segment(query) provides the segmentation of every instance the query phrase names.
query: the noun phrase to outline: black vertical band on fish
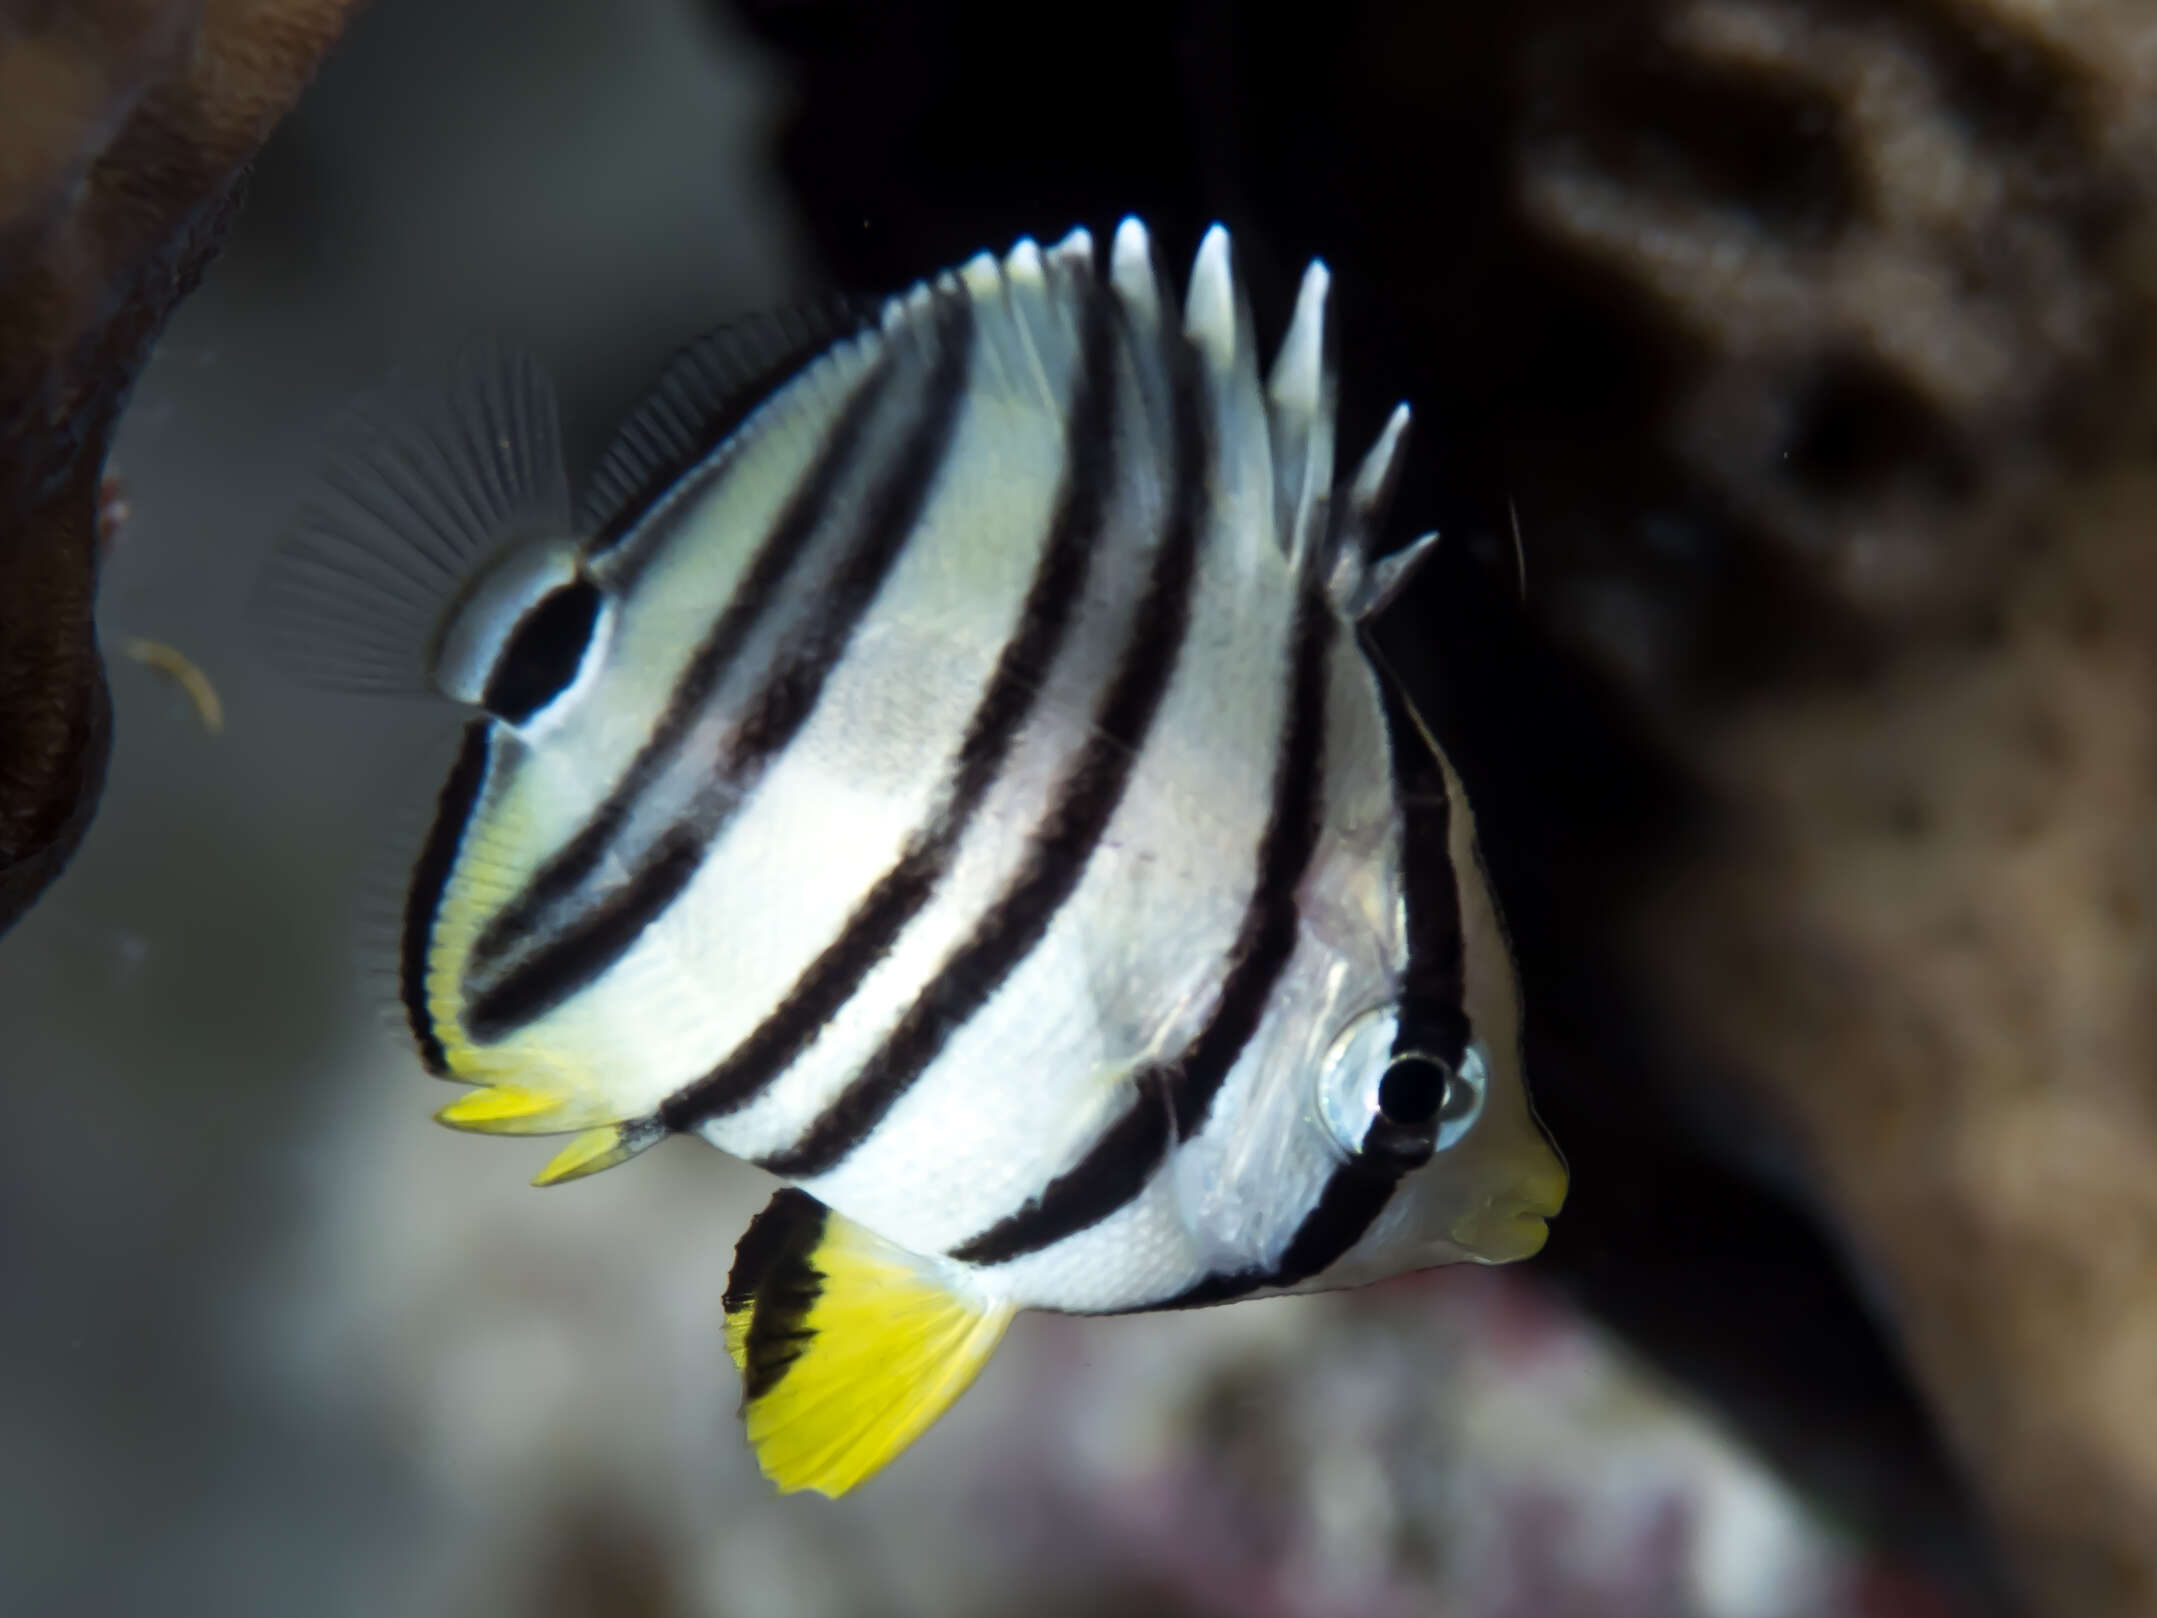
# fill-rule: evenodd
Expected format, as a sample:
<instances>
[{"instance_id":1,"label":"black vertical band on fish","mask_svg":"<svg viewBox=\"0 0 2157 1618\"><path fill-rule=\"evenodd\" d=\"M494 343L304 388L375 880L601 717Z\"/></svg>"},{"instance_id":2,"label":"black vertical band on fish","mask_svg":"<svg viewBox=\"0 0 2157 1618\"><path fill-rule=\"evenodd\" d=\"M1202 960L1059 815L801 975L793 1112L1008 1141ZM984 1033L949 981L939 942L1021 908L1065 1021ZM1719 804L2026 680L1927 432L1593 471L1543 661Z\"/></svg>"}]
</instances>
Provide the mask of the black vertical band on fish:
<instances>
[{"instance_id":1,"label":"black vertical band on fish","mask_svg":"<svg viewBox=\"0 0 2157 1618\"><path fill-rule=\"evenodd\" d=\"M1376 673L1403 814L1402 857L1408 957L1401 984L1395 1051L1427 1053L1458 1069L1470 1034L1464 1007L1464 957L1458 894L1449 843L1451 796L1444 773L1392 675L1381 666ZM1360 1156L1336 1167L1321 1196L1272 1267L1214 1274L1153 1308L1173 1309L1228 1301L1263 1288L1292 1286L1332 1265L1358 1242L1389 1201L1407 1164Z\"/></svg>"},{"instance_id":2,"label":"black vertical band on fish","mask_svg":"<svg viewBox=\"0 0 2157 1618\"><path fill-rule=\"evenodd\" d=\"M1357 1159L1341 1165L1332 1175L1317 1205L1306 1215L1265 1284L1292 1287L1326 1270L1357 1244L1389 1202L1403 1175L1367 1160Z\"/></svg>"},{"instance_id":3,"label":"black vertical band on fish","mask_svg":"<svg viewBox=\"0 0 2157 1618\"><path fill-rule=\"evenodd\" d=\"M1318 1200L1300 1224L1274 1266L1231 1272L1216 1272L1171 1297L1134 1312L1152 1312L1205 1306L1231 1301L1263 1289L1292 1287L1326 1270L1356 1245L1387 1205L1400 1181L1400 1174L1362 1160L1352 1160L1335 1168Z\"/></svg>"},{"instance_id":4,"label":"black vertical band on fish","mask_svg":"<svg viewBox=\"0 0 2157 1618\"><path fill-rule=\"evenodd\" d=\"M647 927L675 901L693 879L704 857L704 840L693 832L676 826L661 836L629 877L597 905L545 941L539 948L467 1004L464 1030L477 1044L495 1043L551 1011L602 974L632 948Z\"/></svg>"},{"instance_id":5,"label":"black vertical band on fish","mask_svg":"<svg viewBox=\"0 0 2157 1618\"><path fill-rule=\"evenodd\" d=\"M544 1015L611 968L689 883L707 850L768 764L784 751L809 715L864 615L914 530L961 419L974 333L972 304L964 295L939 293L935 360L919 416L887 472L864 504L860 533L840 566L817 594L817 611L804 633L790 642L780 666L769 673L728 737L710 789L659 840L658 851L624 884L473 998L466 1026L476 1040L495 1041Z\"/></svg>"},{"instance_id":6,"label":"black vertical band on fish","mask_svg":"<svg viewBox=\"0 0 2157 1618\"><path fill-rule=\"evenodd\" d=\"M1400 1017L1395 1050L1429 1053L1457 1071L1471 1034L1465 1011L1464 944L1455 871L1450 851L1451 795L1442 765L1432 751L1399 683L1380 662L1376 675L1403 819L1401 849L1408 957L1400 992Z\"/></svg>"},{"instance_id":7,"label":"black vertical band on fish","mask_svg":"<svg viewBox=\"0 0 2157 1618\"><path fill-rule=\"evenodd\" d=\"M1227 954L1221 987L1206 1023L1174 1060L1140 1070L1134 1101L1079 1161L1020 1210L952 1250L951 1256L980 1264L999 1264L1045 1248L1110 1216L1140 1194L1175 1138L1187 1141L1200 1130L1224 1081L1262 1022L1265 1008L1296 946L1299 912L1296 894L1317 846L1322 799L1327 674L1336 620L1321 591L1307 579L1300 585L1293 633L1294 651L1275 758L1269 817L1259 844L1254 882L1238 933Z\"/></svg>"},{"instance_id":8,"label":"black vertical band on fish","mask_svg":"<svg viewBox=\"0 0 2157 1618\"><path fill-rule=\"evenodd\" d=\"M671 357L651 395L622 426L595 473L583 515L592 534L583 548L588 561L614 552L647 518L683 492L684 481L717 454L774 392L819 353L868 323L866 309L842 300L783 313L746 318L684 346ZM646 542L609 576L616 589L629 591L659 546Z\"/></svg>"},{"instance_id":9,"label":"black vertical band on fish","mask_svg":"<svg viewBox=\"0 0 2157 1618\"><path fill-rule=\"evenodd\" d=\"M1043 672L1054 662L1076 618L1116 480L1118 306L1105 283L1091 282L1084 310L1079 371L1073 385L1062 471L1045 542L1020 613L964 734L943 803L849 917L840 933L802 973L776 1008L716 1068L668 1098L657 1115L670 1130L686 1130L746 1106L795 1061L851 997L945 880L953 855L1039 701Z\"/></svg>"},{"instance_id":10,"label":"black vertical band on fish","mask_svg":"<svg viewBox=\"0 0 2157 1618\"><path fill-rule=\"evenodd\" d=\"M822 518L833 491L851 468L860 441L891 383L894 366L887 348L857 385L718 618L683 669L653 731L614 786L578 832L541 866L525 888L491 917L474 942L466 973L476 973L505 957L534 934L550 908L566 900L597 871L623 831L637 802L675 761L693 727L755 627L808 553L807 541Z\"/></svg>"},{"instance_id":11,"label":"black vertical band on fish","mask_svg":"<svg viewBox=\"0 0 2157 1618\"><path fill-rule=\"evenodd\" d=\"M1150 1068L1136 1076L1137 1098L1109 1126L1077 1164L1055 1178L1017 1212L950 1250L950 1258L984 1267L1001 1264L1041 1249L1100 1222L1138 1197L1164 1157L1174 1129L1163 1071Z\"/></svg>"},{"instance_id":12,"label":"black vertical band on fish","mask_svg":"<svg viewBox=\"0 0 2157 1618\"><path fill-rule=\"evenodd\" d=\"M1450 848L1451 794L1442 768L1391 672L1373 657L1403 818L1401 851L1408 957L1401 981L1395 1051L1429 1054L1458 1069L1471 1034L1464 1008L1464 948L1456 880ZM1331 1267L1361 1239L1388 1203L1409 1163L1363 1154L1335 1167L1320 1197L1273 1266L1216 1273L1150 1308L1176 1309L1230 1301L1261 1289L1293 1286Z\"/></svg>"},{"instance_id":13,"label":"black vertical band on fish","mask_svg":"<svg viewBox=\"0 0 2157 1618\"><path fill-rule=\"evenodd\" d=\"M476 720L466 725L457 759L439 794L434 820L412 874L399 936L399 987L407 1021L427 1072L448 1077L448 1059L428 1005L426 980L432 925L441 905L468 824L478 802L487 772L489 724Z\"/></svg>"},{"instance_id":14,"label":"black vertical band on fish","mask_svg":"<svg viewBox=\"0 0 2157 1618\"><path fill-rule=\"evenodd\" d=\"M793 1146L758 1159L760 1166L785 1177L800 1178L828 1172L861 1144L959 1029L981 1009L1042 938L1079 882L1126 789L1173 674L1190 625L1200 543L1207 526L1211 451L1199 397L1196 358L1179 332L1168 332L1165 345L1172 382L1174 482L1168 520L1117 671L1096 708L1078 763L1065 777L1056 800L1031 835L1024 864L965 943L947 960L878 1048Z\"/></svg>"},{"instance_id":15,"label":"black vertical band on fish","mask_svg":"<svg viewBox=\"0 0 2157 1618\"><path fill-rule=\"evenodd\" d=\"M1277 753L1270 811L1258 856L1258 876L1233 953L1233 962L1211 1018L1187 1052L1171 1089L1178 1136L1188 1141L1202 1128L1223 1082L1261 1023L1269 999L1296 946L1300 911L1297 892L1318 845L1324 778L1324 743L1328 668L1336 620L1315 582L1304 580L1299 591L1291 692Z\"/></svg>"}]
</instances>

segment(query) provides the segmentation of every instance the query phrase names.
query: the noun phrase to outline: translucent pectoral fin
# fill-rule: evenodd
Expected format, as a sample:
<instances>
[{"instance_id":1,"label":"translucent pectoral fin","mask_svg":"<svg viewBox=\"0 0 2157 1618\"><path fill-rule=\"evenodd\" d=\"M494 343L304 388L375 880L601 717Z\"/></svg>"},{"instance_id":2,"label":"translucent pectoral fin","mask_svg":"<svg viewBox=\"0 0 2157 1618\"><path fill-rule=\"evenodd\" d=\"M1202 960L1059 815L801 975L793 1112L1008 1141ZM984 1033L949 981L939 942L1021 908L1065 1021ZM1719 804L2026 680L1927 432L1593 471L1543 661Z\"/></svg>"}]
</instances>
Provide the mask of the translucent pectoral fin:
<instances>
[{"instance_id":1,"label":"translucent pectoral fin","mask_svg":"<svg viewBox=\"0 0 2157 1618\"><path fill-rule=\"evenodd\" d=\"M511 350L481 346L464 355L450 373L431 386L376 398L352 422L347 444L263 565L248 611L263 651L274 664L304 683L335 691L399 695L447 694L469 702L477 694L443 678L443 638L479 577L503 557L542 539L566 548L572 529L553 385L534 358Z\"/></svg>"},{"instance_id":2,"label":"translucent pectoral fin","mask_svg":"<svg viewBox=\"0 0 2157 1618\"><path fill-rule=\"evenodd\" d=\"M550 1186L589 1176L620 1164L658 1141L665 1133L663 1126L647 1119L605 1125L580 1132L539 1171L532 1183L536 1186Z\"/></svg>"},{"instance_id":3,"label":"translucent pectoral fin","mask_svg":"<svg viewBox=\"0 0 2157 1618\"><path fill-rule=\"evenodd\" d=\"M792 1189L781 1191L751 1225L739 1245L725 1301L727 1351L744 1376L743 1417L763 1472L783 1492L814 1490L836 1498L886 1466L950 1407L988 1361L1016 1310L1014 1305L959 1289L955 1267L901 1249Z\"/></svg>"}]
</instances>

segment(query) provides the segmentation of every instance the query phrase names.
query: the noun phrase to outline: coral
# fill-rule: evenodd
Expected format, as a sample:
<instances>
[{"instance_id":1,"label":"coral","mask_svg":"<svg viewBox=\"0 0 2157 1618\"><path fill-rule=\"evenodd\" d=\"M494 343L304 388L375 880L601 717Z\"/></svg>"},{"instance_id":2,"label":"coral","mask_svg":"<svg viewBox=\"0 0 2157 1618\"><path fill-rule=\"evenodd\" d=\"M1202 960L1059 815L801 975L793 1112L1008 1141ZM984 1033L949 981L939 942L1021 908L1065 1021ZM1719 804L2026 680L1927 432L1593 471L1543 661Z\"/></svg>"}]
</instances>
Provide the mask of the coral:
<instances>
[{"instance_id":1,"label":"coral","mask_svg":"<svg viewBox=\"0 0 2157 1618\"><path fill-rule=\"evenodd\" d=\"M9 7L0 17L0 929L22 912L67 861L94 812L110 742L110 708L93 630L102 462L115 422L149 348L174 306L192 288L228 227L241 171L340 30L356 0L103 0L87 5Z\"/></svg>"},{"instance_id":2,"label":"coral","mask_svg":"<svg viewBox=\"0 0 2157 1618\"><path fill-rule=\"evenodd\" d=\"M2135 603L2157 590L2147 523L2157 484L2143 468L2157 397L2149 338L2157 197L2157 37L2130 6L1828 6L1710 2L1669 7L1655 22L1667 59L1706 82L1789 96L1838 147L1839 207L1802 229L1746 211L1698 181L1597 163L1619 143L1568 111L1594 99L1594 52L1557 48L1555 136L1529 142L1521 173L1530 218L1632 283L1702 347L1666 421L1673 452L1772 559L1858 626L1865 656L1822 686L1780 675L1739 702L1692 702L1664 736L1719 806L1723 839L1687 852L1637 920L1638 978L1668 1015L1799 1134L1810 1174L1888 1306L1921 1382L2011 1537L2029 1593L2051 1612L2157 1612L2157 1193L2157 997L2152 997L2153 648Z\"/></svg>"}]
</instances>

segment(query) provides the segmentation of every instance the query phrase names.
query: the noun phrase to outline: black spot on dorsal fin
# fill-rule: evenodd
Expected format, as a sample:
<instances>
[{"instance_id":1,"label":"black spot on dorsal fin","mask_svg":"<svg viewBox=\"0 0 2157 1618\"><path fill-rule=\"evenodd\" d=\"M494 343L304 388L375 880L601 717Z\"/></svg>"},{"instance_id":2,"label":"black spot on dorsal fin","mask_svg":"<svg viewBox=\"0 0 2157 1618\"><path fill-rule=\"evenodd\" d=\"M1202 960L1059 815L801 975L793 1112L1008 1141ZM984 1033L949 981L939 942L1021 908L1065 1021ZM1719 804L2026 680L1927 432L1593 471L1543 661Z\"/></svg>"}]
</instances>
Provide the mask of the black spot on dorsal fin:
<instances>
[{"instance_id":1,"label":"black spot on dorsal fin","mask_svg":"<svg viewBox=\"0 0 2157 1618\"><path fill-rule=\"evenodd\" d=\"M807 1339L806 1316L822 1290L823 1276L811 1262L825 1235L828 1211L824 1204L796 1188L781 1189L749 1226L738 1244L722 1307L731 1323L744 1309L750 1311L747 1327L740 1340L745 1403L762 1397L801 1355Z\"/></svg>"},{"instance_id":2,"label":"black spot on dorsal fin","mask_svg":"<svg viewBox=\"0 0 2157 1618\"><path fill-rule=\"evenodd\" d=\"M580 579L550 592L519 619L487 680L481 706L509 724L520 725L560 694L577 676L602 609L600 591L588 581Z\"/></svg>"},{"instance_id":3,"label":"black spot on dorsal fin","mask_svg":"<svg viewBox=\"0 0 2157 1618\"><path fill-rule=\"evenodd\" d=\"M616 545L665 491L727 439L767 397L828 347L873 323L878 306L868 299L837 298L805 308L743 317L692 342L676 352L645 399L627 417L593 474L580 513L580 531L589 535L587 555L599 555Z\"/></svg>"}]
</instances>

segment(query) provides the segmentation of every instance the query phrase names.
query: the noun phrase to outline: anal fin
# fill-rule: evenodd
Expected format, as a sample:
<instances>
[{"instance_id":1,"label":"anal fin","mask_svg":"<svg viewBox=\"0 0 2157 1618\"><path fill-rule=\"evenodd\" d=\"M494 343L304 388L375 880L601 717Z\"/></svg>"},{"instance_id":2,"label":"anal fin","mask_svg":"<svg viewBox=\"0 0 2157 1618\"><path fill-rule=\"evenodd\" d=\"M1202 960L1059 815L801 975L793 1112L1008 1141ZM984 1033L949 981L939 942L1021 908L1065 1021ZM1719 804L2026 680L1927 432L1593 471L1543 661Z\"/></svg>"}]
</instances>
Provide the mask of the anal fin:
<instances>
[{"instance_id":1,"label":"anal fin","mask_svg":"<svg viewBox=\"0 0 2157 1618\"><path fill-rule=\"evenodd\" d=\"M743 1419L763 1472L783 1492L814 1490L836 1498L875 1474L920 1436L967 1388L990 1357L1017 1309L1013 1304L956 1288L950 1265L908 1252L838 1215L803 1192L780 1191L742 1237L725 1299L727 1349L744 1376Z\"/></svg>"}]
</instances>

